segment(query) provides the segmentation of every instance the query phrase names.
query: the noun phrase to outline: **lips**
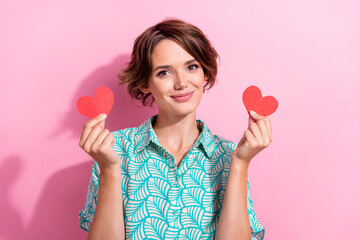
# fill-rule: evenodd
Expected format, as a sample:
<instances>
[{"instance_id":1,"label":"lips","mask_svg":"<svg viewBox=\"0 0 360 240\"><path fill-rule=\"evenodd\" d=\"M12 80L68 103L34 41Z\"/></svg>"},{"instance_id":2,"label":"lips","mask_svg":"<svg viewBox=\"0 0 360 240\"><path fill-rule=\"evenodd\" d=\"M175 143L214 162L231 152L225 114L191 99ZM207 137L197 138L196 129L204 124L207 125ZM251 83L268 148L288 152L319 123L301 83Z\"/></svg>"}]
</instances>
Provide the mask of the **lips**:
<instances>
[{"instance_id":1,"label":"lips","mask_svg":"<svg viewBox=\"0 0 360 240\"><path fill-rule=\"evenodd\" d=\"M171 96L172 98L183 97L188 96L192 94L193 94L194 91L185 93L181 94L173 95Z\"/></svg>"}]
</instances>

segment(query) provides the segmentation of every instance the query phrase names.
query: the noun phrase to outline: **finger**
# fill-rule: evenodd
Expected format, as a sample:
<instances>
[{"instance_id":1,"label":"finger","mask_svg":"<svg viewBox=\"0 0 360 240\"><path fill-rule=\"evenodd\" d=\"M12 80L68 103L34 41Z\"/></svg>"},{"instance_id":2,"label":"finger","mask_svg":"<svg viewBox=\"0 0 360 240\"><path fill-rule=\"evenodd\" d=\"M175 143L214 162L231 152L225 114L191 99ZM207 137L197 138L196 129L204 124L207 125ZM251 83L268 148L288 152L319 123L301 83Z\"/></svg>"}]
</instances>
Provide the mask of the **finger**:
<instances>
[{"instance_id":1,"label":"finger","mask_svg":"<svg viewBox=\"0 0 360 240\"><path fill-rule=\"evenodd\" d=\"M239 142L238 141L237 147L240 146L245 143L246 139L245 133L247 132L245 130L244 133L242 137Z\"/></svg>"},{"instance_id":2,"label":"finger","mask_svg":"<svg viewBox=\"0 0 360 240\"><path fill-rule=\"evenodd\" d=\"M102 143L103 146L110 146L112 147L115 143L115 139L112 133L110 131L106 136L103 142Z\"/></svg>"},{"instance_id":3,"label":"finger","mask_svg":"<svg viewBox=\"0 0 360 240\"><path fill-rule=\"evenodd\" d=\"M102 130L100 126L95 126L91 131L88 136L86 140L85 139L84 147L83 147L85 151L90 152L92 148L91 148L95 140L99 134Z\"/></svg>"},{"instance_id":4,"label":"finger","mask_svg":"<svg viewBox=\"0 0 360 240\"><path fill-rule=\"evenodd\" d=\"M248 145L255 147L253 146L257 146L257 142L254 135L253 134L249 129L247 129L244 134L246 138L245 144L246 143L250 144Z\"/></svg>"},{"instance_id":5,"label":"finger","mask_svg":"<svg viewBox=\"0 0 360 240\"><path fill-rule=\"evenodd\" d=\"M255 123L259 120L266 118L262 116L257 113L253 110L250 110L250 112L248 126L249 127L251 123L255 122Z\"/></svg>"},{"instance_id":6,"label":"finger","mask_svg":"<svg viewBox=\"0 0 360 240\"><path fill-rule=\"evenodd\" d=\"M254 136L257 142L261 145L262 145L264 141L262 137L262 135L257 123L251 123L249 128Z\"/></svg>"},{"instance_id":7,"label":"finger","mask_svg":"<svg viewBox=\"0 0 360 240\"><path fill-rule=\"evenodd\" d=\"M260 119L262 120L258 120L258 126L260 129L262 135L263 143L267 145L270 141L270 138L268 133L268 129L266 123L264 119Z\"/></svg>"},{"instance_id":8,"label":"finger","mask_svg":"<svg viewBox=\"0 0 360 240\"><path fill-rule=\"evenodd\" d=\"M80 138L80 143L78 144L82 147L85 142L87 138L89 133L91 132L92 128L102 121L104 121L106 118L107 117L106 114L101 114L96 117L90 120L85 124Z\"/></svg>"},{"instance_id":9,"label":"finger","mask_svg":"<svg viewBox=\"0 0 360 240\"><path fill-rule=\"evenodd\" d=\"M95 126L100 126L103 130L105 127L105 120L104 120L100 122Z\"/></svg>"},{"instance_id":10,"label":"finger","mask_svg":"<svg viewBox=\"0 0 360 240\"><path fill-rule=\"evenodd\" d=\"M98 150L100 145L102 145L105 138L109 132L109 130L107 129L103 129L98 135L94 141L94 142L91 147L93 152L97 151Z\"/></svg>"},{"instance_id":11,"label":"finger","mask_svg":"<svg viewBox=\"0 0 360 240\"><path fill-rule=\"evenodd\" d=\"M100 130L100 131L104 129L105 124L105 120L102 121L95 126L91 128L88 129L89 133L88 133L86 138L81 140L82 141L84 142L82 143L83 145L88 141L89 137L89 136L95 127L96 128ZM89 138L93 140L97 139L96 138L96 135L95 138Z\"/></svg>"},{"instance_id":12,"label":"finger","mask_svg":"<svg viewBox=\"0 0 360 240\"><path fill-rule=\"evenodd\" d=\"M270 118L268 118L268 119L267 123L268 121L269 130L271 138L272 140L272 126Z\"/></svg>"},{"instance_id":13,"label":"finger","mask_svg":"<svg viewBox=\"0 0 360 240\"><path fill-rule=\"evenodd\" d=\"M253 110L250 110L250 113L251 117L255 119L256 120L264 119L265 117L260 115Z\"/></svg>"},{"instance_id":14,"label":"finger","mask_svg":"<svg viewBox=\"0 0 360 240\"><path fill-rule=\"evenodd\" d=\"M267 127L268 135L271 142L272 140L272 135L271 122L269 118L266 118L265 121Z\"/></svg>"},{"instance_id":15,"label":"finger","mask_svg":"<svg viewBox=\"0 0 360 240\"><path fill-rule=\"evenodd\" d=\"M258 121L255 119L250 115L249 114L248 125L248 129L252 123L256 123Z\"/></svg>"},{"instance_id":16,"label":"finger","mask_svg":"<svg viewBox=\"0 0 360 240\"><path fill-rule=\"evenodd\" d=\"M255 121L251 116L252 115L249 115L248 124L248 129L251 123L256 123L256 119Z\"/></svg>"}]
</instances>

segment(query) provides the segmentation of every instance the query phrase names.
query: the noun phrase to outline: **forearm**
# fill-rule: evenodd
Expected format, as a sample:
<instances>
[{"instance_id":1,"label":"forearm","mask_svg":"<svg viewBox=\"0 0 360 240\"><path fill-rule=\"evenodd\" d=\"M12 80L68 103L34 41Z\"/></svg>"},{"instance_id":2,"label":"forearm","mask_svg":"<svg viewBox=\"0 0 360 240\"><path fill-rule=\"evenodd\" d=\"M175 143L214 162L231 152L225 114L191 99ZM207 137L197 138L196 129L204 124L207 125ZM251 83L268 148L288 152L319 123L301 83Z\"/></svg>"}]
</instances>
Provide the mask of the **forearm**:
<instances>
[{"instance_id":1,"label":"forearm","mask_svg":"<svg viewBox=\"0 0 360 240\"><path fill-rule=\"evenodd\" d=\"M125 233L123 213L123 204L121 184L121 172L118 168L118 170L101 170L99 180L98 200L95 213L93 222L91 223L88 238L90 240L94 240L105 239L110 240L114 239L118 240L125 239Z\"/></svg>"},{"instance_id":2,"label":"forearm","mask_svg":"<svg viewBox=\"0 0 360 240\"><path fill-rule=\"evenodd\" d=\"M247 187L248 165L243 163L237 159L232 157L230 167L226 188L225 193L224 200L219 221L217 227L215 239L218 240L228 239L251 240L251 231L247 207Z\"/></svg>"}]
</instances>

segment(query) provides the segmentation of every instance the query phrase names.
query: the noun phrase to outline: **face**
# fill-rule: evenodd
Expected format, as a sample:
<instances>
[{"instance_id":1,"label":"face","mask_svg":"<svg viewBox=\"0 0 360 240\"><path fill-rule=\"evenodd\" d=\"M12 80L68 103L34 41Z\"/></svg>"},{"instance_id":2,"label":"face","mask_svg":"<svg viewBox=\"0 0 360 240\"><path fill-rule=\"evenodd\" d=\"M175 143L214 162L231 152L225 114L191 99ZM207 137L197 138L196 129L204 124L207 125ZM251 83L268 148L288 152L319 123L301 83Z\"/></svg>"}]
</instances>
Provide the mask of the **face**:
<instances>
[{"instance_id":1,"label":"face","mask_svg":"<svg viewBox=\"0 0 360 240\"><path fill-rule=\"evenodd\" d=\"M175 115L185 115L194 112L199 105L203 94L203 89L207 79L205 78L203 70L200 64L188 53L179 45L176 42L166 39L159 42L154 49L151 56L152 64L152 71L149 78L148 88L140 88L145 93L151 92L159 108L159 112L164 112ZM185 97L175 98L174 95L183 94L186 93L192 93L192 97Z\"/></svg>"}]
</instances>

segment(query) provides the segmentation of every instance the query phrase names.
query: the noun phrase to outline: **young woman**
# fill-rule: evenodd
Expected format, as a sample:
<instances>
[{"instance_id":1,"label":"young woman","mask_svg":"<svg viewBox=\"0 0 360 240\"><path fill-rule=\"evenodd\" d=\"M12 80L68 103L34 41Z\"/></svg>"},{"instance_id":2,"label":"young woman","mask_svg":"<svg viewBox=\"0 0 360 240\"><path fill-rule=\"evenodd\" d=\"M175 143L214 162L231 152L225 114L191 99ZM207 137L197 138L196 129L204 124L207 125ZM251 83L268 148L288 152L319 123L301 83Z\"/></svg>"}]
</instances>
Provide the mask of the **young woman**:
<instances>
[{"instance_id":1,"label":"young woman","mask_svg":"<svg viewBox=\"0 0 360 240\"><path fill-rule=\"evenodd\" d=\"M79 212L80 227L89 232L88 239L263 239L265 230L255 216L250 191L247 172L251 160L256 154L269 145L272 140L270 119L252 112L249 118L249 124L238 144L212 133L203 120L196 119L196 110L206 89L210 89L214 85L217 72L217 62L218 54L202 31L197 27L178 19L171 18L163 21L149 28L136 39L129 64L119 75L122 84L127 84L131 97L141 100L144 106L151 104L155 101L158 107L158 114L152 116L137 127L123 129L112 132L104 128L106 116L101 115L88 121L84 126L79 145L94 159L85 208Z\"/></svg>"}]
</instances>

